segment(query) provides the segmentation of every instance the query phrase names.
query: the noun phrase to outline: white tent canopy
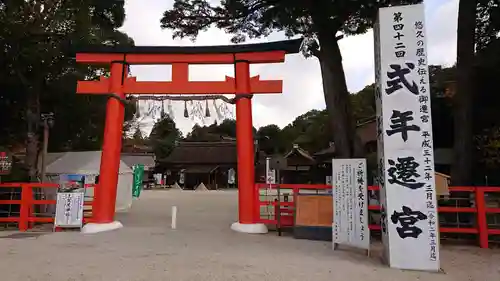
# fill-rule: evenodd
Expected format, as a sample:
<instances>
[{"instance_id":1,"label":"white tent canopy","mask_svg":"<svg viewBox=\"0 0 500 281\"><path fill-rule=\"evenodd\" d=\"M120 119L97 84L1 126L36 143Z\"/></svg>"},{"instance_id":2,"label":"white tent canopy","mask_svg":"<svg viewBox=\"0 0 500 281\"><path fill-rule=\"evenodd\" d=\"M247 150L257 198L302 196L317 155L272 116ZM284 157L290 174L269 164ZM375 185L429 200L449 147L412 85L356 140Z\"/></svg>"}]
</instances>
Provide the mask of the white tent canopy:
<instances>
[{"instance_id":1,"label":"white tent canopy","mask_svg":"<svg viewBox=\"0 0 500 281\"><path fill-rule=\"evenodd\" d=\"M95 176L98 176L100 171L101 151L86 151L82 152L67 152L58 159L51 163L46 168L46 175L54 182L59 182L59 175L66 174L78 174L86 176L86 183L95 183ZM120 160L116 205L116 211L125 211L131 208L132 200L133 170ZM86 188L85 197L93 197L94 192L92 188Z\"/></svg>"},{"instance_id":2,"label":"white tent canopy","mask_svg":"<svg viewBox=\"0 0 500 281\"><path fill-rule=\"evenodd\" d=\"M85 151L81 152L67 152L61 157L47 166L46 171L47 174L71 174L94 175L99 175L100 167L101 155L102 151ZM133 173L130 167L129 167L122 161L120 161L119 174Z\"/></svg>"}]
</instances>

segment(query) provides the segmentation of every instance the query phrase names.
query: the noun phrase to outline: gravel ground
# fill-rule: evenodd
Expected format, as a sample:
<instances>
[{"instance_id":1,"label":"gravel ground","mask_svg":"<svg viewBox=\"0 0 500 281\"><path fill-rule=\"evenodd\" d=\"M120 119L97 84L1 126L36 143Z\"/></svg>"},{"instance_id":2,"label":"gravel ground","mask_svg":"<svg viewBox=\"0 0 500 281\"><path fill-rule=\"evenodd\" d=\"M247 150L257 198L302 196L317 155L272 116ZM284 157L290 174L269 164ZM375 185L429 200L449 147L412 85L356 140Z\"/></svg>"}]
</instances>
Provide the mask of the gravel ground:
<instances>
[{"instance_id":1,"label":"gravel ground","mask_svg":"<svg viewBox=\"0 0 500 281\"><path fill-rule=\"evenodd\" d=\"M394 270L380 264L378 256L380 245L375 245L371 259L359 253L344 251L332 252L330 243L294 239L290 237L279 237L274 233L263 235L251 235L232 232L228 226L237 218L237 195L235 191L205 192L173 191L145 191L129 213L117 215L126 228L116 231L91 235L83 235L75 232L53 233L42 233L34 237L21 236L16 238L10 237L11 232L0 232L1 280L34 280L41 281L78 280L105 281L168 280L176 281L185 280L260 280L342 281L346 280L361 281L454 280L500 281L500 250L483 250L472 247L445 247L442 251L442 266L445 273L428 273ZM172 204L178 206L178 221L176 230L170 230L170 212Z\"/></svg>"}]
</instances>

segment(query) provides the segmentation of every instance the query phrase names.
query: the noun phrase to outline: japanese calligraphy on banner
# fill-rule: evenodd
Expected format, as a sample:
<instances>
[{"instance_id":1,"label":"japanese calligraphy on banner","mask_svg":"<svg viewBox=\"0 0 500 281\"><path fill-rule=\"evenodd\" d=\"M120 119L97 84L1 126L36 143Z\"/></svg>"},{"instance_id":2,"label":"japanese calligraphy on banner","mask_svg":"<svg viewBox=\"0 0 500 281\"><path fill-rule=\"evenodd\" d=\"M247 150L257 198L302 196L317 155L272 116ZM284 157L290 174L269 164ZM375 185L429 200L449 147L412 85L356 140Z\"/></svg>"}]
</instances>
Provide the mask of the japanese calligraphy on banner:
<instances>
[{"instance_id":1,"label":"japanese calligraphy on banner","mask_svg":"<svg viewBox=\"0 0 500 281\"><path fill-rule=\"evenodd\" d=\"M54 227L81 227L83 222L83 214L84 192L57 192L56 211Z\"/></svg>"},{"instance_id":2,"label":"japanese calligraphy on banner","mask_svg":"<svg viewBox=\"0 0 500 281\"><path fill-rule=\"evenodd\" d=\"M434 271L440 270L438 226L435 189L431 110L424 13L424 4L417 5L397 6L380 9L375 27L375 55L377 115L377 128L379 159L379 182L381 182L382 228L382 239L384 244L386 260L392 268Z\"/></svg>"},{"instance_id":3,"label":"japanese calligraphy on banner","mask_svg":"<svg viewBox=\"0 0 500 281\"><path fill-rule=\"evenodd\" d=\"M333 238L334 250L337 243L341 244L369 250L370 244L370 237L368 225L368 211L367 190L366 159L333 159L332 164L333 172L332 179L334 187L333 210L334 216L333 229Z\"/></svg>"}]
</instances>

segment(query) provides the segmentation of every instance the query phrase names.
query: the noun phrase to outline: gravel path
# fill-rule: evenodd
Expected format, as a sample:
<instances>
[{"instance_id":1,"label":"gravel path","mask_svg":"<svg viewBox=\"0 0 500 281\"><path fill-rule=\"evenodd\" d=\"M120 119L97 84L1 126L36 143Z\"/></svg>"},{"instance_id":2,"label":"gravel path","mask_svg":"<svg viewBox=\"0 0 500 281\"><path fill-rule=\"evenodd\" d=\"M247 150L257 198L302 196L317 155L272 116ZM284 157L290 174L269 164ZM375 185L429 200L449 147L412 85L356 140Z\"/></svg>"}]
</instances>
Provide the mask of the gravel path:
<instances>
[{"instance_id":1,"label":"gravel path","mask_svg":"<svg viewBox=\"0 0 500 281\"><path fill-rule=\"evenodd\" d=\"M130 213L118 216L126 228L117 231L92 235L84 235L72 232L44 234L36 237L19 239L7 238L10 232L0 232L0 264L1 280L34 280L39 281L82 280L165 281L198 280L203 281L218 280L327 281L393 281L422 280L429 281L454 280L500 281L500 250L482 250L472 247L445 247L442 251L442 266L445 273L438 274L393 270L380 264L376 249L370 259L360 254L346 251L332 252L330 243L295 239L288 237L279 237L274 233L263 235L249 235L232 232L229 227L236 219L237 194L233 191L214 192L146 191L134 205ZM178 206L178 217L177 230L170 230L170 212L172 204Z\"/></svg>"}]
</instances>

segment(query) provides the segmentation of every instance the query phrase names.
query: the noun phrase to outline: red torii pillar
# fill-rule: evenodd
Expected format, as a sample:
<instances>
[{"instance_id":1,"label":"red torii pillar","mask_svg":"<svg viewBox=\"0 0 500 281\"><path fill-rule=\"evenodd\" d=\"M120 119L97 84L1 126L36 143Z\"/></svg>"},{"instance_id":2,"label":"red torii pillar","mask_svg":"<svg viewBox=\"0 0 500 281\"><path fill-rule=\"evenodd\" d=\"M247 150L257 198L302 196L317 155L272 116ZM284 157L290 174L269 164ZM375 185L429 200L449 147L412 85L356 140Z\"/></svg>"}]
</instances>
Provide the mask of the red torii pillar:
<instances>
[{"instance_id":1,"label":"red torii pillar","mask_svg":"<svg viewBox=\"0 0 500 281\"><path fill-rule=\"evenodd\" d=\"M184 94L188 95L225 94L236 94L237 153L238 159L239 220L230 227L236 231L250 233L267 233L265 225L258 223L255 198L257 197L254 185L255 172L254 167L254 152L251 98L253 94L282 93L282 80L260 80L259 76L250 77L250 63L275 63L284 62L285 54L298 52L301 40L290 40L271 43L229 46L195 47L127 47L120 49L101 46L92 47L76 54L76 61L81 63L110 65L111 73L109 78L101 77L99 81L78 81L77 94L100 94L109 95L106 114L104 137L100 169L100 181L94 192L93 222L84 226L83 232L93 233L119 228L123 226L114 220L121 147L121 141L124 118L124 105L126 94L159 94ZM189 81L189 64L235 64L235 78L225 76L225 81ZM128 77L128 65L172 64L172 81L158 82L139 82L133 77Z\"/></svg>"}]
</instances>

